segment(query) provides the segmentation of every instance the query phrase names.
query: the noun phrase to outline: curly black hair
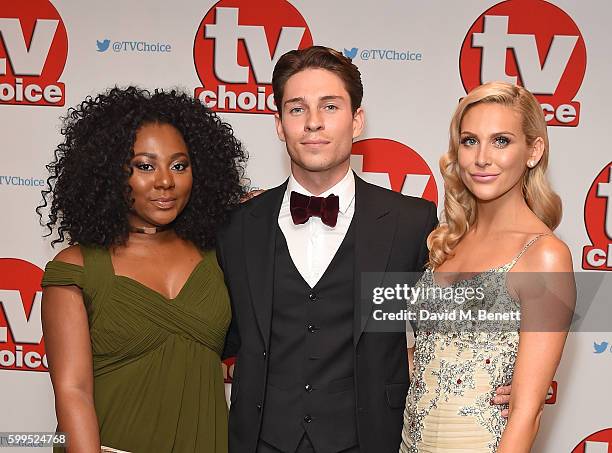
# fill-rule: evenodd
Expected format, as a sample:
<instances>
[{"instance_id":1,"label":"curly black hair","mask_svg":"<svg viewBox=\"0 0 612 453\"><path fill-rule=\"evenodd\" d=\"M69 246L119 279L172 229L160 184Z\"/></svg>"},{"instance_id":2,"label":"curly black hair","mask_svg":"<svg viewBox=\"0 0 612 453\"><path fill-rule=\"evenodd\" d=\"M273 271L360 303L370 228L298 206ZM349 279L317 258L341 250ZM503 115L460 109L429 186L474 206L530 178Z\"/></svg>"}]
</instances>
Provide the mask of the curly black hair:
<instances>
[{"instance_id":1,"label":"curly black hair","mask_svg":"<svg viewBox=\"0 0 612 453\"><path fill-rule=\"evenodd\" d=\"M137 130L145 124L156 123L173 125L182 135L189 151L193 177L192 195L185 208L172 224L179 237L190 241L202 249L214 247L216 231L229 219L229 213L240 201L247 189L243 186L244 167L247 156L231 127L198 100L177 90L166 91L157 89L153 92L131 86L124 89L116 87L94 97L87 98L63 117L62 133L64 140L55 150L55 159L46 167L49 171L46 188L42 192L43 202L37 209L42 225L49 229L48 236L57 228L58 237L50 244L63 243L105 247L126 244L129 232L128 216L131 206L128 181L131 171L129 164L133 156L133 147ZM44 223L41 211L50 204L48 222Z\"/></svg>"}]
</instances>

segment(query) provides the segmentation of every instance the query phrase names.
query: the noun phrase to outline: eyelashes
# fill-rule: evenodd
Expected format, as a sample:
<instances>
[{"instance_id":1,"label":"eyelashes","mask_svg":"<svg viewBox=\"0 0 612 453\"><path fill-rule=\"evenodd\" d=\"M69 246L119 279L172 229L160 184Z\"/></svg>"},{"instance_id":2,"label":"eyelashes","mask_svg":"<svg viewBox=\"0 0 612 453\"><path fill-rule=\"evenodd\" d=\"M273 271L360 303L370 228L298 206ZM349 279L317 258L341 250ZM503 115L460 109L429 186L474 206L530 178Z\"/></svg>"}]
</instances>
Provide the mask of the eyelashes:
<instances>
[{"instance_id":1,"label":"eyelashes","mask_svg":"<svg viewBox=\"0 0 612 453\"><path fill-rule=\"evenodd\" d=\"M145 162L132 163L131 167L139 170L145 172L151 172L155 170L155 168L153 164ZM190 166L189 162L177 162L172 164L170 168L175 171L179 172L183 172Z\"/></svg>"},{"instance_id":2,"label":"eyelashes","mask_svg":"<svg viewBox=\"0 0 612 453\"><path fill-rule=\"evenodd\" d=\"M132 167L142 171L151 171L154 169L152 165L148 163L136 163L132 165Z\"/></svg>"},{"instance_id":3,"label":"eyelashes","mask_svg":"<svg viewBox=\"0 0 612 453\"><path fill-rule=\"evenodd\" d=\"M461 138L460 143L461 145L468 146L473 146L477 144L478 143L476 139L475 138L470 136L466 136L466 137Z\"/></svg>"},{"instance_id":4,"label":"eyelashes","mask_svg":"<svg viewBox=\"0 0 612 453\"><path fill-rule=\"evenodd\" d=\"M326 111L331 112L338 110L339 108L337 105L333 104L326 104L322 109ZM290 115L291 114L300 114L304 112L306 110L302 107L294 107L289 110Z\"/></svg>"},{"instance_id":5,"label":"eyelashes","mask_svg":"<svg viewBox=\"0 0 612 453\"><path fill-rule=\"evenodd\" d=\"M494 137L492 141L493 146L501 149L507 147L511 142L510 138L504 135L500 135ZM477 138L473 136L466 136L460 139L460 143L461 145L469 147L477 145L479 142Z\"/></svg>"},{"instance_id":6,"label":"eyelashes","mask_svg":"<svg viewBox=\"0 0 612 453\"><path fill-rule=\"evenodd\" d=\"M510 144L511 140L507 137L502 135L503 136L499 136L494 139L494 143L500 148L505 147Z\"/></svg>"}]
</instances>

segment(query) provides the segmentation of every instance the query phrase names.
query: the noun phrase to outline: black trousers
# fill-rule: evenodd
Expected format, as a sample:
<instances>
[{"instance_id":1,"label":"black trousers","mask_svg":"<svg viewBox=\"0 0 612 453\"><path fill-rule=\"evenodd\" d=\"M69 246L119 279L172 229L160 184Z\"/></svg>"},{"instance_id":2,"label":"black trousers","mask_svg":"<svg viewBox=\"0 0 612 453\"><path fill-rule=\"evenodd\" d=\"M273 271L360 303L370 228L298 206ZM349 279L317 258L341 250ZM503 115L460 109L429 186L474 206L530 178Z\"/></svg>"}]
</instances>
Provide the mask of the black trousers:
<instances>
[{"instance_id":1,"label":"black trousers","mask_svg":"<svg viewBox=\"0 0 612 453\"><path fill-rule=\"evenodd\" d=\"M295 452L285 452L276 448L273 446L260 439L259 440L257 448L257 453L317 453L313 446L307 434L305 432ZM337 453L359 453L359 446L355 446L348 449L342 451Z\"/></svg>"}]
</instances>

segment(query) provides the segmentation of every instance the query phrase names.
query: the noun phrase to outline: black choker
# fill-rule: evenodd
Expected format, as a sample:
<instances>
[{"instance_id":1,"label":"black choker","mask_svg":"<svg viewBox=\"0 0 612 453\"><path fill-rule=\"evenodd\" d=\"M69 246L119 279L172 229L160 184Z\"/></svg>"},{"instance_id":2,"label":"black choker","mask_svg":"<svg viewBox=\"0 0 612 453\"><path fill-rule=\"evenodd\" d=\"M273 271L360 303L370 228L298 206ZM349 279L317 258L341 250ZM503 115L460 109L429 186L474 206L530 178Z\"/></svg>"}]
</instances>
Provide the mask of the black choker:
<instances>
[{"instance_id":1,"label":"black choker","mask_svg":"<svg viewBox=\"0 0 612 453\"><path fill-rule=\"evenodd\" d=\"M140 227L130 226L130 230L131 232L147 234L152 235L169 229L168 225L164 226L156 227Z\"/></svg>"}]
</instances>

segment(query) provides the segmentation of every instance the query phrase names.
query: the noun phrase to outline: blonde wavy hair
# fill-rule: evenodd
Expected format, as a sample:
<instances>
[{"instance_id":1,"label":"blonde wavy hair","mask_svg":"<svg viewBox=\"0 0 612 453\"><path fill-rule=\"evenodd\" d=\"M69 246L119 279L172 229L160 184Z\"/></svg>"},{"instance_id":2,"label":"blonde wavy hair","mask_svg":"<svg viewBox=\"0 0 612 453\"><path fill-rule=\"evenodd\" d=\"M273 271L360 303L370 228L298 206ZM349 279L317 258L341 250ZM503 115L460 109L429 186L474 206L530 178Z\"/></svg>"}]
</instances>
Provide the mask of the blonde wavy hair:
<instances>
[{"instance_id":1,"label":"blonde wavy hair","mask_svg":"<svg viewBox=\"0 0 612 453\"><path fill-rule=\"evenodd\" d=\"M461 100L453 115L450 126L450 135L448 151L441 157L439 164L444 183L445 194L444 199L444 210L441 223L429 236L427 242L430 251L429 258L429 265L436 268L454 254L453 249L476 222L476 199L461 180L458 162L458 154L462 119L468 110L476 105L484 103L494 103L512 108L522 116L522 130L530 147L539 136L544 140L544 152L538 163L532 168L526 167L522 182L522 192L527 204L534 214L552 230L558 226L562 215L562 206L560 198L552 189L545 173L548 165L549 153L549 143L544 115L540 104L532 94L522 87L503 82L490 82L477 87Z\"/></svg>"}]
</instances>

